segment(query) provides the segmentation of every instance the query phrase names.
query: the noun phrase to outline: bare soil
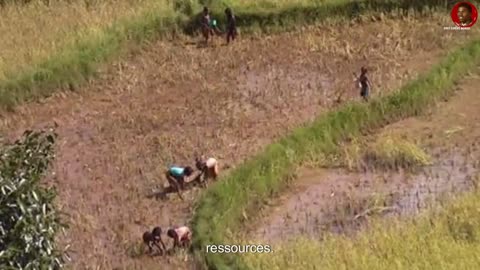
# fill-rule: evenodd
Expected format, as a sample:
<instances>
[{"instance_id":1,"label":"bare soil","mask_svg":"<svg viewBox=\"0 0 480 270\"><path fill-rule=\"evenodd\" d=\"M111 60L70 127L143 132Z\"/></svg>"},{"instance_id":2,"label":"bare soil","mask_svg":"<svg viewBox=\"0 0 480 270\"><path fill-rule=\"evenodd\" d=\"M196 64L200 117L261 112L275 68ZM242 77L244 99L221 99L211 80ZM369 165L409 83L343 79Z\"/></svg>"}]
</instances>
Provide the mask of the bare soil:
<instances>
[{"instance_id":1,"label":"bare soil","mask_svg":"<svg viewBox=\"0 0 480 270\"><path fill-rule=\"evenodd\" d=\"M219 158L222 167L233 166L259 150L267 143L334 106L336 102L359 97L354 87L352 73L358 71L361 65L368 65L374 86L373 95L387 93L426 69L455 45L464 41L465 33L445 32L441 26L448 23L448 18L438 17L417 27L417 21L411 19L403 21L385 20L379 22L331 27L316 26L296 32L272 35L243 37L231 46L215 46L203 49L187 45L179 39L175 43L158 41L151 44L102 71L100 77L74 92L60 93L39 103L22 106L13 113L4 113L0 125L1 132L11 139L30 128L40 128L57 122L59 137L57 155L52 175L46 181L59 189L58 205L67 213L70 227L61 240L62 244L70 244L73 269L156 269L161 265L162 269L187 269L191 263L175 257L165 258L144 256L133 258L126 250L138 244L144 231L158 225L166 228L171 225L188 223L192 213L192 205L200 190L195 189L185 193L186 201L180 201L176 195L170 195L168 201L158 201L145 197L151 189L164 184L164 171L170 164L193 165L195 152Z\"/></svg>"},{"instance_id":2,"label":"bare soil","mask_svg":"<svg viewBox=\"0 0 480 270\"><path fill-rule=\"evenodd\" d=\"M406 215L417 214L424 209L438 206L453 196L478 187L480 171L480 93L477 86L480 81L480 76L473 75L466 78L458 85L456 94L450 101L442 103L428 114L421 117L405 119L382 129L376 136L396 136L415 142L425 149L434 159L433 164L415 172L406 170L394 171L381 171L353 172L346 169L301 169L299 178L289 190L270 206L263 210L265 214L250 230L257 239L270 244L302 234L308 236L317 237L327 230L342 233L352 233L364 224L369 214ZM474 74L480 74L480 69Z\"/></svg>"}]
</instances>

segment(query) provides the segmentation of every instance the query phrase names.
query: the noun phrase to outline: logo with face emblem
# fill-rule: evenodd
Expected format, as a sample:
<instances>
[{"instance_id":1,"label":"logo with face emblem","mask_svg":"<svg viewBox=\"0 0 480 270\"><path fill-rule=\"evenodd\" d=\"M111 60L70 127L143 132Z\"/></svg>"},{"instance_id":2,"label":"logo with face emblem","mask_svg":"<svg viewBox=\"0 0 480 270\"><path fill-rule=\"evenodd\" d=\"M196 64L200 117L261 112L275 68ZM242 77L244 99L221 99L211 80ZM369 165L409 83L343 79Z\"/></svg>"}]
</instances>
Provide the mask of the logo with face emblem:
<instances>
[{"instance_id":1,"label":"logo with face emblem","mask_svg":"<svg viewBox=\"0 0 480 270\"><path fill-rule=\"evenodd\" d=\"M468 2L459 2L452 8L451 15L452 20L455 24L456 26L464 28L469 28L473 26L476 22L478 17L478 12L476 8L472 3Z\"/></svg>"}]
</instances>

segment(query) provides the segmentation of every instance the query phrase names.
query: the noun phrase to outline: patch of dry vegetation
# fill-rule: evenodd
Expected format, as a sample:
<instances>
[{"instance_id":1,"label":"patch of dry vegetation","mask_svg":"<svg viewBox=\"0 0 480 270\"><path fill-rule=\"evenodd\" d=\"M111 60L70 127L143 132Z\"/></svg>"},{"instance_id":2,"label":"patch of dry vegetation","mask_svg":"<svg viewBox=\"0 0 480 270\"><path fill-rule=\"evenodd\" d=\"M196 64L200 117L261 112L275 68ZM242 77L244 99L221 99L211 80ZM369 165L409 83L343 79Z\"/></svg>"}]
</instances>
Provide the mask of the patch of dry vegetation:
<instances>
[{"instance_id":1,"label":"patch of dry vegetation","mask_svg":"<svg viewBox=\"0 0 480 270\"><path fill-rule=\"evenodd\" d=\"M0 25L0 35L2 39L0 46L1 55L0 62L0 82L25 69L35 69L36 65L44 61L51 55L63 53L66 48L75 46L80 41L96 39L102 34L105 29L120 19L130 20L145 15L147 11L153 11L171 17L174 13L167 0L151 0L117 1L112 0L96 1L51 1L47 6L44 1L35 0L25 5L19 6L13 3L1 8Z\"/></svg>"},{"instance_id":2,"label":"patch of dry vegetation","mask_svg":"<svg viewBox=\"0 0 480 270\"><path fill-rule=\"evenodd\" d=\"M361 141L356 137L342 147L342 151L336 161L350 170L365 169L372 167L387 169L397 169L401 168L408 169L413 169L430 165L432 164L432 157L425 152L425 150L408 140L400 137L386 134L376 137L373 142Z\"/></svg>"}]
</instances>

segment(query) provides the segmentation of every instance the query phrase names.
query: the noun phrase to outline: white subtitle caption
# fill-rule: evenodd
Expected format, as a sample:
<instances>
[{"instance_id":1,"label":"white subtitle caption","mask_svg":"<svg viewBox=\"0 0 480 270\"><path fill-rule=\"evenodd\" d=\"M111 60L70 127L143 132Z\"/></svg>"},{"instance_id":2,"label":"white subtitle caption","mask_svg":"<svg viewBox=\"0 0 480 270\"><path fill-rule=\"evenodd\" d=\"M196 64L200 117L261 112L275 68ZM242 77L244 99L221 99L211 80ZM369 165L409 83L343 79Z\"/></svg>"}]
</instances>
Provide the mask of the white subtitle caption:
<instances>
[{"instance_id":1,"label":"white subtitle caption","mask_svg":"<svg viewBox=\"0 0 480 270\"><path fill-rule=\"evenodd\" d=\"M269 253L273 252L273 251L270 245L206 245L206 252L209 253Z\"/></svg>"}]
</instances>

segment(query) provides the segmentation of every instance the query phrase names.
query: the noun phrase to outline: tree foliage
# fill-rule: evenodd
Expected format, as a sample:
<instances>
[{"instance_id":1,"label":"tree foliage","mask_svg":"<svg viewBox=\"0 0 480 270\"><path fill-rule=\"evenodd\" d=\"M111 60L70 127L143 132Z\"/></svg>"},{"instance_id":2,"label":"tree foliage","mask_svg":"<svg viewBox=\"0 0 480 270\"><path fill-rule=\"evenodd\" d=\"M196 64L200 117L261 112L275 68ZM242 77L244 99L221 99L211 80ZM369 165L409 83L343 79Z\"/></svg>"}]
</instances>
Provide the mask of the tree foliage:
<instances>
[{"instance_id":1,"label":"tree foliage","mask_svg":"<svg viewBox=\"0 0 480 270\"><path fill-rule=\"evenodd\" d=\"M35 132L31 131L26 131L21 139L1 150L0 165L0 269L61 269L64 262L63 252L58 250L55 245L55 234L65 226L60 221L60 214L55 208L53 202L57 192L52 188L45 187L40 184L40 180L45 174L54 156L54 145L57 135L53 130Z\"/></svg>"}]
</instances>

